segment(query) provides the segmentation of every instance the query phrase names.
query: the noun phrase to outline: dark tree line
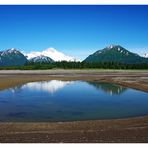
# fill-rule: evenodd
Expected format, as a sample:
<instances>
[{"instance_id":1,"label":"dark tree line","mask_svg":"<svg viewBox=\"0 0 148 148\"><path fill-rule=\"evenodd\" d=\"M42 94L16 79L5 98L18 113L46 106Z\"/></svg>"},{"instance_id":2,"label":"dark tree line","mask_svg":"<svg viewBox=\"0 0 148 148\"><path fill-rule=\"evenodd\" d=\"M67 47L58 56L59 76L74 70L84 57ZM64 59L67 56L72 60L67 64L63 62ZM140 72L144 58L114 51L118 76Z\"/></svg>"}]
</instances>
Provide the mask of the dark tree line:
<instances>
[{"instance_id":1,"label":"dark tree line","mask_svg":"<svg viewBox=\"0 0 148 148\"><path fill-rule=\"evenodd\" d=\"M45 69L52 69L56 68L63 69L148 69L148 63L132 64L128 64L116 62L102 62L98 63L82 62L69 62L64 61L60 62L46 63L27 63L23 66L10 66L4 67L4 66L2 67L1 65L0 70L4 70L7 69L7 70L11 69L28 70Z\"/></svg>"}]
</instances>

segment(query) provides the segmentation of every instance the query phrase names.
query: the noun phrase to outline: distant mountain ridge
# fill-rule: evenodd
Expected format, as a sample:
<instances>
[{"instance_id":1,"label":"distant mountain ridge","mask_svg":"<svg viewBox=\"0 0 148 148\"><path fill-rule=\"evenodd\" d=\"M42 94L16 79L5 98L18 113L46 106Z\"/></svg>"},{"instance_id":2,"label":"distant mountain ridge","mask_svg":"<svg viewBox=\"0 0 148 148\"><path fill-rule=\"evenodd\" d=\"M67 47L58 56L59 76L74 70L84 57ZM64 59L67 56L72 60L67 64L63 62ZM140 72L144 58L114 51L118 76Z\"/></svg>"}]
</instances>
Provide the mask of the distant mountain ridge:
<instances>
[{"instance_id":1,"label":"distant mountain ridge","mask_svg":"<svg viewBox=\"0 0 148 148\"><path fill-rule=\"evenodd\" d=\"M40 56L39 56L29 59L28 61L32 63L51 63L55 61L50 58L46 56L42 55Z\"/></svg>"},{"instance_id":2,"label":"distant mountain ridge","mask_svg":"<svg viewBox=\"0 0 148 148\"><path fill-rule=\"evenodd\" d=\"M137 54L131 52L122 47L123 46L117 45L111 45L103 49L99 50L92 54L87 57L84 61L87 62L117 62L129 64L146 63L148 63L148 59L145 58L140 56Z\"/></svg>"},{"instance_id":3,"label":"distant mountain ridge","mask_svg":"<svg viewBox=\"0 0 148 148\"><path fill-rule=\"evenodd\" d=\"M18 66L23 65L28 61L26 57L19 51L14 48L13 48L3 51L0 52L0 66Z\"/></svg>"}]
</instances>

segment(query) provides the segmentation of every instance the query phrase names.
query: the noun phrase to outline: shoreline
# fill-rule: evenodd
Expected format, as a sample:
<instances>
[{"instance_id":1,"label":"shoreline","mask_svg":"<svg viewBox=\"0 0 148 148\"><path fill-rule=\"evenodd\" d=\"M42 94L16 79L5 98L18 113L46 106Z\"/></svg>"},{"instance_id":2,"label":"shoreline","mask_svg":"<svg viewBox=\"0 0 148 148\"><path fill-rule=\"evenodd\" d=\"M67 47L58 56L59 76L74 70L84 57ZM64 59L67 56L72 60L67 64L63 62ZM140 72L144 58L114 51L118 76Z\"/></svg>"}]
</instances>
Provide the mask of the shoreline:
<instances>
[{"instance_id":1,"label":"shoreline","mask_svg":"<svg viewBox=\"0 0 148 148\"><path fill-rule=\"evenodd\" d=\"M148 116L142 116L140 117L134 117L119 119L95 120L80 121L64 122L0 122L0 143L62 143L109 143L148 143ZM29 82L41 81L45 81L54 79L61 80L74 80L95 81L99 81L108 82L121 85L132 88L148 92L148 71L126 71L120 70L116 71L112 70L77 70L49 70L45 71L0 71L0 90L19 85Z\"/></svg>"},{"instance_id":2,"label":"shoreline","mask_svg":"<svg viewBox=\"0 0 148 148\"><path fill-rule=\"evenodd\" d=\"M139 116L141 117L135 117L122 119L118 119L96 120L80 121L66 122L24 122L0 122L0 143L147 143L148 141L148 116Z\"/></svg>"}]
</instances>

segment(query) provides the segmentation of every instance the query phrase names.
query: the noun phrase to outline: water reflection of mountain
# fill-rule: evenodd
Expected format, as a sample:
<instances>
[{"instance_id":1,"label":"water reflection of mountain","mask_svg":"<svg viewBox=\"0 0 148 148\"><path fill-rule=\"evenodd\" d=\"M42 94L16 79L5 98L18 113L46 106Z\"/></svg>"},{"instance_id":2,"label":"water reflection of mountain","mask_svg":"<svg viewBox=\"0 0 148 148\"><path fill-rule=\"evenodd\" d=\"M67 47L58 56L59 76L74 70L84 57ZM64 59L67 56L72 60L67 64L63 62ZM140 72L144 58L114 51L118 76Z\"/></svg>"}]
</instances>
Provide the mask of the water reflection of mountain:
<instances>
[{"instance_id":1,"label":"water reflection of mountain","mask_svg":"<svg viewBox=\"0 0 148 148\"><path fill-rule=\"evenodd\" d=\"M44 91L50 93L52 93L66 86L67 85L73 83L70 81L66 81L54 80L50 80L52 81L48 81L34 82L30 82L26 84L14 87L12 90L12 88L10 89L14 92L17 92L19 90L20 92L23 88L24 89L34 90L32 91L37 90Z\"/></svg>"},{"instance_id":2,"label":"water reflection of mountain","mask_svg":"<svg viewBox=\"0 0 148 148\"><path fill-rule=\"evenodd\" d=\"M100 90L102 90L110 94L110 95L115 94L120 94L126 91L128 89L124 87L119 85L109 83L103 82L88 82L89 84L94 86L96 88Z\"/></svg>"}]
</instances>

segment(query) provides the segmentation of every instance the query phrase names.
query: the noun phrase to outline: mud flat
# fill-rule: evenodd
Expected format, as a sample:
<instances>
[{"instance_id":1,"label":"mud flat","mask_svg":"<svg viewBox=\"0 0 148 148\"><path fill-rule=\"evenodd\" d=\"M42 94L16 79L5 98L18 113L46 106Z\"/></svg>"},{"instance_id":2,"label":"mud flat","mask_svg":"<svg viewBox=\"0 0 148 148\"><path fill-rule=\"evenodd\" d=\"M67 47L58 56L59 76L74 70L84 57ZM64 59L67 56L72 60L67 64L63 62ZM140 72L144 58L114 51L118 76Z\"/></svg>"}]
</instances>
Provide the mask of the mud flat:
<instances>
[{"instance_id":1,"label":"mud flat","mask_svg":"<svg viewBox=\"0 0 148 148\"><path fill-rule=\"evenodd\" d=\"M106 120L84 121L68 122L46 123L0 123L0 142L3 143L60 143L95 143L147 143L148 141L148 117L139 117L135 118L114 120Z\"/></svg>"},{"instance_id":2,"label":"mud flat","mask_svg":"<svg viewBox=\"0 0 148 148\"><path fill-rule=\"evenodd\" d=\"M67 143L80 143L78 142L87 143L102 143L106 142L117 143L122 143L126 142L130 143L135 142L141 143L139 142L148 143L148 115L143 117L139 117L126 119L103 120L85 121L63 122L57 122L53 123L45 122L47 123L39 122L33 122L35 123L29 122L0 122L0 142L3 143L33 143L31 142L38 143L52 143L56 142L57 143L62 142ZM0 71L0 90L29 82L50 80L54 79L61 80L75 80L98 81L103 81L118 84L147 92L148 92L148 71L138 71L108 70L54 70L32 71L14 71Z\"/></svg>"}]
</instances>

